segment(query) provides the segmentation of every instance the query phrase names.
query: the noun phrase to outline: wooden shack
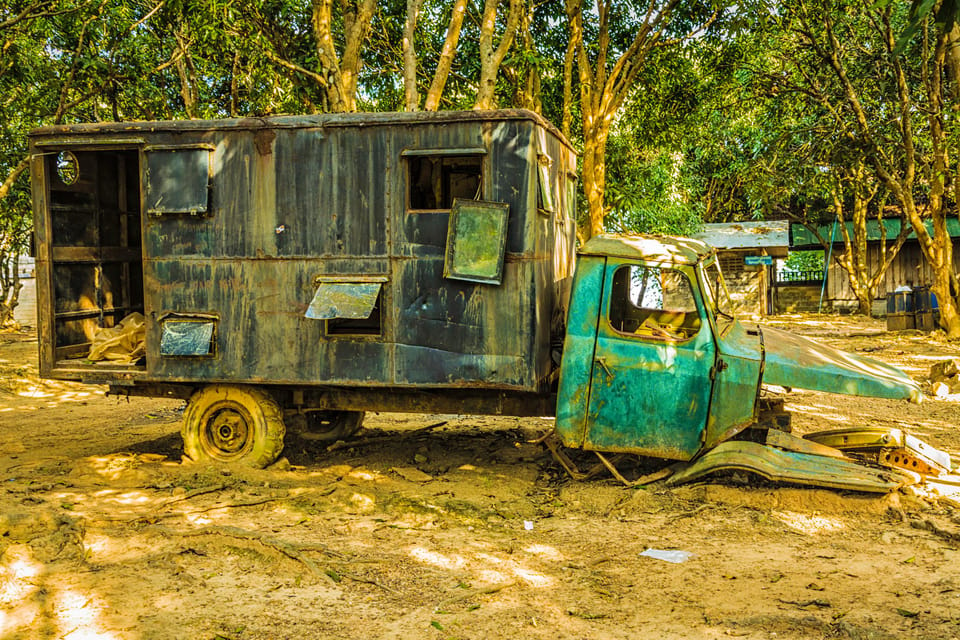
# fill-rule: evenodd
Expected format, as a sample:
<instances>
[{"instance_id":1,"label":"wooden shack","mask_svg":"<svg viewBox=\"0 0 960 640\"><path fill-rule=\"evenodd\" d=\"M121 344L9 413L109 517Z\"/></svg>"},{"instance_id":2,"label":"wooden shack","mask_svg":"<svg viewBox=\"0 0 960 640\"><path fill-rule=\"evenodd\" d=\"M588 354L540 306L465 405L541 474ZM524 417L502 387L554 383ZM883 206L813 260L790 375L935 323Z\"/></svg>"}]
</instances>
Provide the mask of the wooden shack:
<instances>
[{"instance_id":1,"label":"wooden shack","mask_svg":"<svg viewBox=\"0 0 960 640\"><path fill-rule=\"evenodd\" d=\"M254 382L267 385L436 386L543 391L552 374L551 341L562 335L574 256L575 154L569 143L547 121L529 111L504 110L438 113L317 115L201 121L109 123L46 127L30 133L36 229L42 375L49 377L148 386L152 383L182 384L184 395L201 382ZM85 359L96 328L113 326L133 311L146 318L146 357L132 364L91 363Z\"/></svg>"},{"instance_id":2,"label":"wooden shack","mask_svg":"<svg viewBox=\"0 0 960 640\"><path fill-rule=\"evenodd\" d=\"M902 286L918 286L929 285L933 279L932 271L923 254L915 235L912 231L898 254L891 263L875 293L873 311L874 315L884 315L886 311L886 296ZM858 308L857 300L850 286L848 274L831 259L826 271L826 285L823 289L823 310L842 311L852 311ZM899 218L884 219L885 233L876 220L868 220L867 225L867 264L870 271L874 271L881 262L881 247L884 242L889 246L894 244L901 228ZM801 224L793 223L790 229L790 251L811 250L823 250L823 246L812 232ZM947 227L954 244L954 269L960 271L960 221L952 217L947 220ZM801 306L798 310L816 311L822 282L809 282L810 299L808 304ZM842 233L838 228L834 235L833 253L845 251ZM830 239L833 225L823 225L818 228L821 237ZM852 236L852 223L847 222L848 232ZM933 228L928 225L931 234Z\"/></svg>"}]
</instances>

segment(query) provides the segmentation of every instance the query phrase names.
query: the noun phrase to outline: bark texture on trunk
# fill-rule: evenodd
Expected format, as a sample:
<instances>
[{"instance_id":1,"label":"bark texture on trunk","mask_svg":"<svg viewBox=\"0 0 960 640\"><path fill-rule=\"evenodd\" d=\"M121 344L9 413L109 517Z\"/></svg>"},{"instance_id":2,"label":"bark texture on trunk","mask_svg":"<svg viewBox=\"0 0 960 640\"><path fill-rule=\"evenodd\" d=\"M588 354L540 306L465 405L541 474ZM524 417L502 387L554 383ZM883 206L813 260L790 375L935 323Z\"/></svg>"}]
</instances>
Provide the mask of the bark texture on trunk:
<instances>
[{"instance_id":1,"label":"bark texture on trunk","mask_svg":"<svg viewBox=\"0 0 960 640\"><path fill-rule=\"evenodd\" d=\"M480 62L481 64L475 109L492 109L497 107L495 93L497 76L501 64L513 42L523 9L523 0L510 0L506 26L499 42L494 44L498 0L485 0L481 23L479 43Z\"/></svg>"},{"instance_id":2,"label":"bark texture on trunk","mask_svg":"<svg viewBox=\"0 0 960 640\"><path fill-rule=\"evenodd\" d=\"M618 111L635 83L651 49L660 42L663 28L680 0L668 0L658 8L651 4L631 44L613 62L610 52L609 14L614 0L597 0L598 26L596 45L587 47L584 38L583 13L586 9L582 0L566 0L565 5L571 44L575 51L580 89L580 105L583 124L583 184L588 204L588 221L581 235L587 239L604 231L605 203L605 150L611 127ZM568 84L565 79L565 101Z\"/></svg>"},{"instance_id":3,"label":"bark texture on trunk","mask_svg":"<svg viewBox=\"0 0 960 640\"><path fill-rule=\"evenodd\" d=\"M362 65L361 51L363 43L370 30L371 22L376 5L375 0L346 0L341 3L344 34L344 44L342 56L338 56L333 38L333 0L312 0L312 22L320 71L316 76L325 92L329 110L335 112L356 112L356 94L358 78Z\"/></svg>"},{"instance_id":4,"label":"bark texture on trunk","mask_svg":"<svg viewBox=\"0 0 960 640\"><path fill-rule=\"evenodd\" d=\"M448 78L459 40L466 7L466 0L455 0L451 11L451 15L446 35L439 59L438 64L424 103L424 109L428 111L434 111L438 110L441 98Z\"/></svg>"},{"instance_id":5,"label":"bark texture on trunk","mask_svg":"<svg viewBox=\"0 0 960 640\"><path fill-rule=\"evenodd\" d=\"M405 110L410 112L419 110L419 94L417 88L417 57L414 39L416 31L416 27L423 0L407 0L406 19L404 26L402 47L403 57L403 74L405 98Z\"/></svg>"}]
</instances>

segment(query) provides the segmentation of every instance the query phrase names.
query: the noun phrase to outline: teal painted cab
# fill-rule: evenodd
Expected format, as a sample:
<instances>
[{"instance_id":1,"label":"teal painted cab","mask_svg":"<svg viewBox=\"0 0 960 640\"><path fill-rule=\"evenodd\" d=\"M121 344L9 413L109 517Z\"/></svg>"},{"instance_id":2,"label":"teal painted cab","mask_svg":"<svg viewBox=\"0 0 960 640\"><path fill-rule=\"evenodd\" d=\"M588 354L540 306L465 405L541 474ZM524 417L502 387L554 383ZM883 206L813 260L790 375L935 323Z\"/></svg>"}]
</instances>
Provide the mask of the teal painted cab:
<instances>
[{"instance_id":1,"label":"teal painted cab","mask_svg":"<svg viewBox=\"0 0 960 640\"><path fill-rule=\"evenodd\" d=\"M622 452L687 461L708 447L737 433L754 421L762 362L760 331L743 328L727 311L727 296L711 249L698 242L669 238L621 238L600 235L583 247L574 283L558 393L557 430L564 445L589 450Z\"/></svg>"}]
</instances>

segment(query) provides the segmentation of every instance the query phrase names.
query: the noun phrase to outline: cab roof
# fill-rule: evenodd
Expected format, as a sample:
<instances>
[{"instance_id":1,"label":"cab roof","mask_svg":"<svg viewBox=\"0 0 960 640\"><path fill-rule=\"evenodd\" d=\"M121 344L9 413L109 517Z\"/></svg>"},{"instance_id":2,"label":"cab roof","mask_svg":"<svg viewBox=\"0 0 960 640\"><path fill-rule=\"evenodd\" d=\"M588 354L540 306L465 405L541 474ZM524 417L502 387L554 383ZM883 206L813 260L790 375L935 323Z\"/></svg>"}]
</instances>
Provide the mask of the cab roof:
<instances>
[{"instance_id":1,"label":"cab roof","mask_svg":"<svg viewBox=\"0 0 960 640\"><path fill-rule=\"evenodd\" d=\"M701 241L683 237L634 235L601 234L592 238L578 251L580 255L610 256L645 260L649 261L694 264L708 257L714 252L714 248Z\"/></svg>"}]
</instances>

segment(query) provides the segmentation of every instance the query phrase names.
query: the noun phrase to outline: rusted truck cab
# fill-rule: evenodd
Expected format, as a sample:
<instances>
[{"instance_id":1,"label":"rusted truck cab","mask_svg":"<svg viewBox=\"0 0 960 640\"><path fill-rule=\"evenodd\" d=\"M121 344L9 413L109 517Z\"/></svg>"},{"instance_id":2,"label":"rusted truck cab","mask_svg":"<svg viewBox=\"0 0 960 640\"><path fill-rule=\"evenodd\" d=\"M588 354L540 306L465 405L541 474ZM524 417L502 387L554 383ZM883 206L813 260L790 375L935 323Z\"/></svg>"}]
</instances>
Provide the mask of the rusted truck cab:
<instances>
[{"instance_id":1,"label":"rusted truck cab","mask_svg":"<svg viewBox=\"0 0 960 640\"><path fill-rule=\"evenodd\" d=\"M850 394L920 400L919 386L898 369L771 328L746 325L734 317L713 247L689 238L627 237L604 235L593 238L580 249L570 306L557 403L557 432L564 446L597 451L623 452L687 461L757 423L762 383Z\"/></svg>"}]
</instances>

